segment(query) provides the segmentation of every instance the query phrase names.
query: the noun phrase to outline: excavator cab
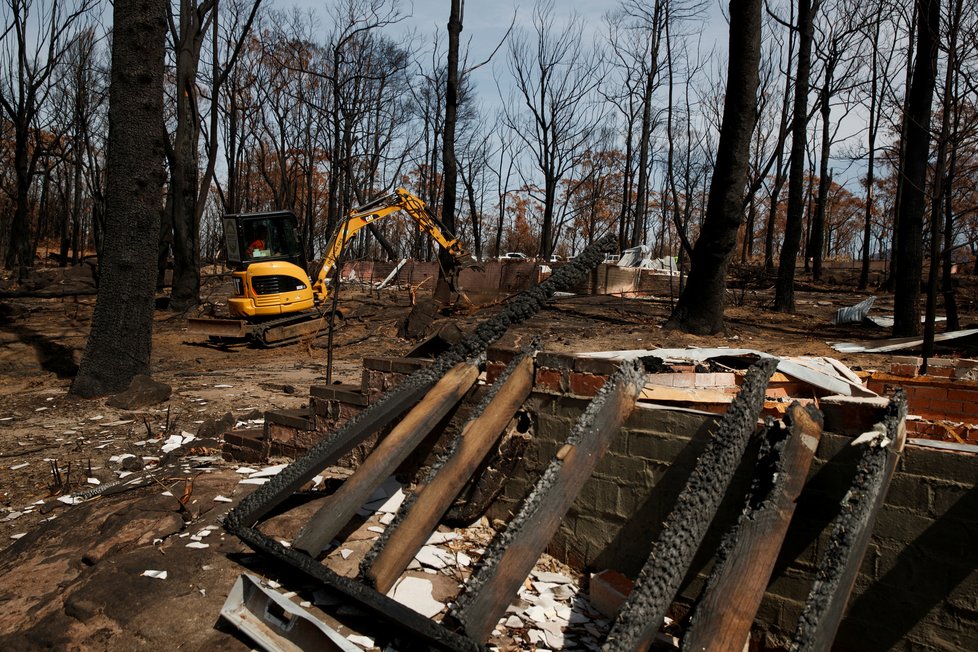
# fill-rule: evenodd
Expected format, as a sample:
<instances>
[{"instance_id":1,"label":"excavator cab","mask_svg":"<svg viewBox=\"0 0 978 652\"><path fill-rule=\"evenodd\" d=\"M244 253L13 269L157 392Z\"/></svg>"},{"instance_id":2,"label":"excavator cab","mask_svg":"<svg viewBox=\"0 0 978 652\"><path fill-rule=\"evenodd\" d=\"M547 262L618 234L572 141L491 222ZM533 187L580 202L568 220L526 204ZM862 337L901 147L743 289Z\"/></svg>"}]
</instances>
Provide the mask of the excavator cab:
<instances>
[{"instance_id":1,"label":"excavator cab","mask_svg":"<svg viewBox=\"0 0 978 652\"><path fill-rule=\"evenodd\" d=\"M297 231L297 217L287 210L278 212L226 215L223 220L228 265L233 267L234 294L229 298L229 311L232 316L248 319L277 317L310 309L314 304L311 282L306 271L306 261Z\"/></svg>"},{"instance_id":2,"label":"excavator cab","mask_svg":"<svg viewBox=\"0 0 978 652\"><path fill-rule=\"evenodd\" d=\"M237 269L243 269L252 263L276 260L288 262L305 269L306 263L303 250L297 232L297 218L293 213L286 211L280 212L226 215L223 220L228 264Z\"/></svg>"}]
</instances>

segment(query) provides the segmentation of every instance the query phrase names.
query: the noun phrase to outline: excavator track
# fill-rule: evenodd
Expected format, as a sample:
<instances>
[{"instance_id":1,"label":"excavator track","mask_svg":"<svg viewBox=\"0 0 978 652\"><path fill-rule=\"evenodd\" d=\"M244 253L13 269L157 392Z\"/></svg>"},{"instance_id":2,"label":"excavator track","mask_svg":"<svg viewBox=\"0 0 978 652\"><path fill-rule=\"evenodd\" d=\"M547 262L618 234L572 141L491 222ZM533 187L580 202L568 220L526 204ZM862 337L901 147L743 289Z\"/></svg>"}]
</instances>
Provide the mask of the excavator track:
<instances>
[{"instance_id":1,"label":"excavator track","mask_svg":"<svg viewBox=\"0 0 978 652\"><path fill-rule=\"evenodd\" d=\"M188 332L209 336L213 340L228 343L253 343L259 346L269 348L290 344L306 336L316 337L328 333L329 321L329 313L316 309L256 323L250 323L244 320L218 319L205 318L188 320ZM342 319L342 311L337 311L336 315Z\"/></svg>"}]
</instances>

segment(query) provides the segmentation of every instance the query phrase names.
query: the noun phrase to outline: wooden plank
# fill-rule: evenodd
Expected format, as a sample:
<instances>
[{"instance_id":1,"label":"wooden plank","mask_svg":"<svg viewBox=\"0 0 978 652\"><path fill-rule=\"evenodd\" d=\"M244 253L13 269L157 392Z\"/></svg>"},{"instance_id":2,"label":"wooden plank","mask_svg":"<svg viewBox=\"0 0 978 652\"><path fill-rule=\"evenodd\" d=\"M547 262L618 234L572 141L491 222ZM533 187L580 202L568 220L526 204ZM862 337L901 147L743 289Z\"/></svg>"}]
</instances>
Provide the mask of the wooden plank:
<instances>
[{"instance_id":1,"label":"wooden plank","mask_svg":"<svg viewBox=\"0 0 978 652\"><path fill-rule=\"evenodd\" d=\"M711 388L688 388L653 385L647 385L643 388L640 398L642 400L676 402L695 403L730 404L736 395Z\"/></svg>"},{"instance_id":2,"label":"wooden plank","mask_svg":"<svg viewBox=\"0 0 978 652\"><path fill-rule=\"evenodd\" d=\"M790 406L786 416L788 427L783 443L764 452L756 468L764 477L756 477L747 500L747 505L732 533L718 553L718 558L683 641L683 649L695 652L713 650L742 650L749 636L751 626L767 586L795 508L795 502L803 487L822 432L821 416L814 408L806 409L796 402Z\"/></svg>"},{"instance_id":3,"label":"wooden plank","mask_svg":"<svg viewBox=\"0 0 978 652\"><path fill-rule=\"evenodd\" d=\"M816 573L816 580L806 602L795 633L791 648L792 652L815 652L831 649L836 633L865 554L879 510L884 501L890 481L906 441L906 401L902 392L898 392L888 409L890 413L876 429L855 439L853 445L864 447L850 489L842 501L842 508L832 525L832 532Z\"/></svg>"},{"instance_id":4,"label":"wooden plank","mask_svg":"<svg viewBox=\"0 0 978 652\"><path fill-rule=\"evenodd\" d=\"M534 363L532 357L526 355L507 379L500 379L503 384L483 412L465 424L456 453L445 463L431 482L422 488L403 520L387 541L366 574L380 593L386 594L417 552L421 548L464 485L496 442L508 423L529 395L532 388Z\"/></svg>"},{"instance_id":5,"label":"wooden plank","mask_svg":"<svg viewBox=\"0 0 978 652\"><path fill-rule=\"evenodd\" d=\"M461 624L470 638L481 642L487 638L557 529L562 519L593 470L610 445L612 438L633 409L646 375L638 363L624 363L606 383L578 421L567 441L552 461L505 531L496 537L469 581L452 614Z\"/></svg>"},{"instance_id":6,"label":"wooden plank","mask_svg":"<svg viewBox=\"0 0 978 652\"><path fill-rule=\"evenodd\" d=\"M763 405L767 383L779 361L774 358L763 358L749 368L740 391L727 412L716 426L716 433L697 460L692 472L667 519L629 596L619 613L603 646L605 650L642 650L651 643L716 513L753 434Z\"/></svg>"},{"instance_id":7,"label":"wooden plank","mask_svg":"<svg viewBox=\"0 0 978 652\"><path fill-rule=\"evenodd\" d=\"M425 396L379 444L364 462L325 503L307 523L293 543L293 547L316 557L349 521L374 491L407 457L430 432L461 400L478 378L480 371L478 366L461 362L443 376Z\"/></svg>"}]
</instances>

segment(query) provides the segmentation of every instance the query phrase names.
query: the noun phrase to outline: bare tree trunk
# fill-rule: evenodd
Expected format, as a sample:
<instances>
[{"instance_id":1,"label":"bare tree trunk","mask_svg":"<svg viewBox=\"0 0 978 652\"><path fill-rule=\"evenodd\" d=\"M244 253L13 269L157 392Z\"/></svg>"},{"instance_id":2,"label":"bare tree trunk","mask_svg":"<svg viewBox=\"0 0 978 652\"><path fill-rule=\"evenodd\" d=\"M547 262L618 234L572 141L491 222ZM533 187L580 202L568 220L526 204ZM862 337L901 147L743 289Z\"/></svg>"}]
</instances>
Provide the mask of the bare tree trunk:
<instances>
[{"instance_id":1,"label":"bare tree trunk","mask_svg":"<svg viewBox=\"0 0 978 652\"><path fill-rule=\"evenodd\" d=\"M455 143L458 112L460 75L459 60L460 34L463 28L462 22L464 7L464 0L451 0L450 16L447 27L449 36L447 58L444 131L442 145L443 190L441 211L442 221L451 233L456 233L455 217L457 198L458 173ZM440 263L438 282L440 295L448 300L455 291L454 278L457 264L453 256L445 250L439 250L438 257Z\"/></svg>"},{"instance_id":2,"label":"bare tree trunk","mask_svg":"<svg viewBox=\"0 0 978 652\"><path fill-rule=\"evenodd\" d=\"M811 226L811 243L809 256L812 260L812 277L814 281L820 281L822 274L826 205L830 186L832 180L828 165L829 161L831 142L830 117L831 112L830 99L832 76L832 70L830 66L826 71L820 109L822 125L822 133L820 159L819 183L815 200L815 208Z\"/></svg>"},{"instance_id":3,"label":"bare tree trunk","mask_svg":"<svg viewBox=\"0 0 978 652\"><path fill-rule=\"evenodd\" d=\"M917 50L912 81L908 94L908 110L905 117L906 137L900 180L901 202L898 217L898 251L896 255L900 262L895 275L894 318L893 337L917 335L920 331L920 288L922 276L922 239L925 190L930 134L931 106L936 76L940 22L940 0L917 0Z\"/></svg>"},{"instance_id":4,"label":"bare tree trunk","mask_svg":"<svg viewBox=\"0 0 978 652\"><path fill-rule=\"evenodd\" d=\"M75 395L90 397L117 392L127 387L135 374L149 374L154 307L155 255L157 251L164 154L163 102L165 2L161 0L116 1L113 16L112 79L110 88L104 250L101 266L99 292L87 345L70 392Z\"/></svg>"},{"instance_id":5,"label":"bare tree trunk","mask_svg":"<svg viewBox=\"0 0 978 652\"><path fill-rule=\"evenodd\" d=\"M879 69L879 47L882 12L877 12L873 28L870 45L872 49L871 58L870 103L868 121L868 157L866 179L866 193L861 268L858 289L863 290L867 289L869 281L871 254L872 217L875 198L874 194L876 142L880 116L878 115Z\"/></svg>"},{"instance_id":6,"label":"bare tree trunk","mask_svg":"<svg viewBox=\"0 0 978 652\"><path fill-rule=\"evenodd\" d=\"M700 334L712 334L724 331L723 315L726 271L736 244L737 234L742 223L742 209L748 174L751 140L756 120L756 95L759 82L761 15L761 0L732 0L730 4L730 33L727 82L723 118L704 223L691 258L691 270L684 289L666 326Z\"/></svg>"},{"instance_id":7,"label":"bare tree trunk","mask_svg":"<svg viewBox=\"0 0 978 652\"><path fill-rule=\"evenodd\" d=\"M958 29L960 22L962 7L962 0L956 0L950 19L947 41L948 58L945 73L943 93L943 109L941 117L941 127L933 176L931 206L931 229L930 260L928 277L923 350L924 364L921 372L926 374L927 360L933 355L939 270L941 266L941 245L949 246L954 239L945 231L942 244L941 230L942 222L949 221L941 214L945 194L950 194L951 187L945 183L948 179L945 175L951 131L951 113L956 109L953 95L956 63ZM949 265L945 264L947 271L944 275L944 296L951 295L951 304L954 302L949 269ZM952 230L953 223L942 224L947 232ZM946 250L944 259L950 262L950 252Z\"/></svg>"},{"instance_id":8,"label":"bare tree trunk","mask_svg":"<svg viewBox=\"0 0 978 652\"><path fill-rule=\"evenodd\" d=\"M805 201L804 181L808 114L808 94L811 63L811 51L813 19L819 0L812 6L809 0L798 0L798 25L799 45L798 62L793 105L792 143L789 167L788 192L788 201L784 239L780 257L774 307L775 311L791 313L795 311L793 286L798 253L802 236Z\"/></svg>"}]
</instances>

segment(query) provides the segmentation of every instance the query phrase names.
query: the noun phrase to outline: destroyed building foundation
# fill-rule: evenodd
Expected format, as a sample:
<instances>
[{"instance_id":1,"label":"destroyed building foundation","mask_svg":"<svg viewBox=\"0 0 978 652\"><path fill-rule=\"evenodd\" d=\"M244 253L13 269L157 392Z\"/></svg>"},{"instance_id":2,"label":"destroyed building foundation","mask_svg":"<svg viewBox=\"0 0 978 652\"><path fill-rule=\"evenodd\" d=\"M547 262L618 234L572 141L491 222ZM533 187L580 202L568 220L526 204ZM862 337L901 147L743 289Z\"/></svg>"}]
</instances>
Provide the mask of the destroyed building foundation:
<instances>
[{"instance_id":1,"label":"destroyed building foundation","mask_svg":"<svg viewBox=\"0 0 978 652\"><path fill-rule=\"evenodd\" d=\"M833 649L937 649L946 644L957 649L978 648L978 557L968 544L978 527L978 456L974 447L915 439L912 432L875 517ZM636 578L694 466L737 388L743 374L728 370L704 372L691 364L670 366L650 375L645 395L615 435L548 543L546 552L584 572L611 570ZM825 424L806 482L752 626L756 649L788 649L812 589L821 557L829 545L833 523L852 484L860 455L853 441L886 418L886 399L834 395L791 378L777 373L766 391L765 413L781 415L791 394L812 396L805 402L823 409ZM620 362L612 358L541 353L536 356L533 390L514 419L529 438L526 449L489 508L489 520L508 522L563 446L568 434ZM288 446L315 439L318 427L328 428L364 408L381 393L430 362L414 359L366 360L362 385L311 390L313 412L302 416L269 414L264 433L239 450ZM711 567L711 551L734 523L751 480L758 442L755 438L741 462L702 547L681 584L670 614L681 619L699 598ZM502 347L488 351L486 381L491 383L518 353Z\"/></svg>"}]
</instances>

